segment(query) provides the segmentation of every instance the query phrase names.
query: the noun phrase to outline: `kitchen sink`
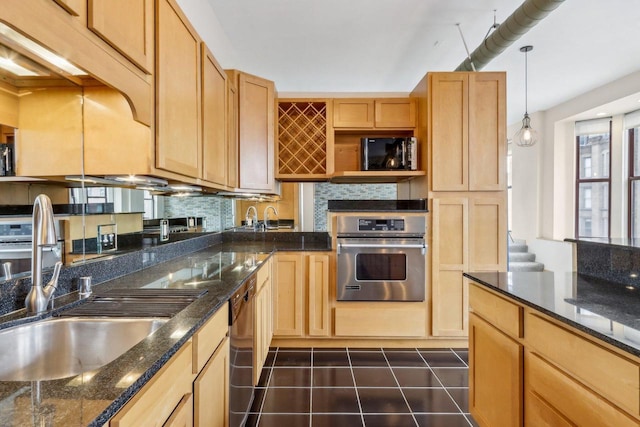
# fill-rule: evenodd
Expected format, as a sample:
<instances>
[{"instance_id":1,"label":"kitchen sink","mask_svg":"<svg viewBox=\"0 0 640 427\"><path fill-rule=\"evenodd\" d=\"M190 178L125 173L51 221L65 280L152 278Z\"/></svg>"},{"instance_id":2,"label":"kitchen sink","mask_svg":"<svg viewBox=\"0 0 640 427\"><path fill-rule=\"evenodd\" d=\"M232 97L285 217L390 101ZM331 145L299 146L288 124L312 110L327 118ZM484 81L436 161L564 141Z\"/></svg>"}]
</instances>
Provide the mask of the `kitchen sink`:
<instances>
[{"instance_id":1,"label":"kitchen sink","mask_svg":"<svg viewBox=\"0 0 640 427\"><path fill-rule=\"evenodd\" d=\"M17 326L0 331L0 381L30 381L59 379L72 376L99 368L114 360L163 325L169 319L149 318L55 318Z\"/></svg>"}]
</instances>

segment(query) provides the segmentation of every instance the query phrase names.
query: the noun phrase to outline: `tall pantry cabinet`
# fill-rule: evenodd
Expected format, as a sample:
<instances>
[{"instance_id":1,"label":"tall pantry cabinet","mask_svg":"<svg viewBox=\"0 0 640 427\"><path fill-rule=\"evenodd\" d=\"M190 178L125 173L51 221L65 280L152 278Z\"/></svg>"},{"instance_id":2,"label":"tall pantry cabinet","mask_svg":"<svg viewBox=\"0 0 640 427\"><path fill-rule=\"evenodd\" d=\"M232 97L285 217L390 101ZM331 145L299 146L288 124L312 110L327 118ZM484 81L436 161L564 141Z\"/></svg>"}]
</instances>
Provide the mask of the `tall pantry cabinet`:
<instances>
[{"instance_id":1,"label":"tall pantry cabinet","mask_svg":"<svg viewBox=\"0 0 640 427\"><path fill-rule=\"evenodd\" d=\"M431 334L435 337L463 337L468 335L468 282L462 275L462 271L505 271L507 266L506 131L506 76L504 72L440 72L427 74L412 93L424 111L419 113L418 137L427 140L427 148L422 160L428 165L427 178L411 184L411 197L418 195L430 198L431 212L431 279L430 283L432 307Z\"/></svg>"}]
</instances>

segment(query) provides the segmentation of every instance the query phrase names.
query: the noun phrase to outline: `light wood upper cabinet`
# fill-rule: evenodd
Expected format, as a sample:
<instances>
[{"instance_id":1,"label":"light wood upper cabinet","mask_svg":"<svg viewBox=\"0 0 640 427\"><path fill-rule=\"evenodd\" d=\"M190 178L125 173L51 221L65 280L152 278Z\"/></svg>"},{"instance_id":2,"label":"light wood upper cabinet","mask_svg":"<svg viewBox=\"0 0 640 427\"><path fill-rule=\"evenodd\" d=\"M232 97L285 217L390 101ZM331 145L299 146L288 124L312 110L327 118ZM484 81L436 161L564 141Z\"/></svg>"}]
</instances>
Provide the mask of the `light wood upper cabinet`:
<instances>
[{"instance_id":1,"label":"light wood upper cabinet","mask_svg":"<svg viewBox=\"0 0 640 427\"><path fill-rule=\"evenodd\" d=\"M152 75L153 67L153 38L154 32L153 9L153 0L88 0L88 15L87 24L90 29L111 46L147 73Z\"/></svg>"},{"instance_id":2,"label":"light wood upper cabinet","mask_svg":"<svg viewBox=\"0 0 640 427\"><path fill-rule=\"evenodd\" d=\"M333 102L333 123L336 128L350 127L357 128L372 128L374 125L374 101L371 99L335 99Z\"/></svg>"},{"instance_id":3,"label":"light wood upper cabinet","mask_svg":"<svg viewBox=\"0 0 640 427\"><path fill-rule=\"evenodd\" d=\"M20 176L45 176L50 175L59 176L80 174L82 162L82 131L83 127L82 112L82 89L75 87L69 88L51 88L41 91L34 91L19 98L20 112L18 119L18 130L16 134L16 174Z\"/></svg>"},{"instance_id":4,"label":"light wood upper cabinet","mask_svg":"<svg viewBox=\"0 0 640 427\"><path fill-rule=\"evenodd\" d=\"M506 115L505 74L500 72L490 73L476 73L452 72L428 74L428 130L431 149L431 187L433 191L497 191L506 189Z\"/></svg>"},{"instance_id":5,"label":"light wood upper cabinet","mask_svg":"<svg viewBox=\"0 0 640 427\"><path fill-rule=\"evenodd\" d=\"M238 180L240 189L252 192L262 192L271 193L275 192L274 166L275 160L275 118L274 114L275 106L275 90L273 82L236 70L227 70L227 74L237 87L238 125L238 155L239 163Z\"/></svg>"},{"instance_id":6,"label":"light wood upper cabinet","mask_svg":"<svg viewBox=\"0 0 640 427\"><path fill-rule=\"evenodd\" d=\"M195 178L200 176L202 154L201 135L201 40L174 0L157 0L156 9L157 20L156 49L157 60L156 73L156 163L158 168Z\"/></svg>"},{"instance_id":7,"label":"light wood upper cabinet","mask_svg":"<svg viewBox=\"0 0 640 427\"><path fill-rule=\"evenodd\" d=\"M506 196L503 191L495 193L466 193L462 195L455 193L438 194L432 201L432 276L431 284L432 294L432 335L449 337L466 336L468 332L468 280L461 275L465 271L506 271L507 253Z\"/></svg>"},{"instance_id":8,"label":"light wood upper cabinet","mask_svg":"<svg viewBox=\"0 0 640 427\"><path fill-rule=\"evenodd\" d=\"M52 0L54 1L72 16L81 16L85 10L86 6L85 0Z\"/></svg>"},{"instance_id":9,"label":"light wood upper cabinet","mask_svg":"<svg viewBox=\"0 0 640 427\"><path fill-rule=\"evenodd\" d=\"M363 99L334 99L333 104L333 127L338 128L383 129L409 129L415 127L416 119L416 108L415 103L412 99L406 98L372 99Z\"/></svg>"},{"instance_id":10,"label":"light wood upper cabinet","mask_svg":"<svg viewBox=\"0 0 640 427\"><path fill-rule=\"evenodd\" d=\"M226 118L227 114L227 88L226 84L227 76L205 44L202 43L202 133L203 154L202 179L223 186L227 184L228 153L227 128Z\"/></svg>"},{"instance_id":11,"label":"light wood upper cabinet","mask_svg":"<svg viewBox=\"0 0 640 427\"><path fill-rule=\"evenodd\" d=\"M239 113L238 106L239 101L236 80L228 77L227 82L227 176L226 185L230 188L238 188L238 182L239 161L238 157L238 128L239 124L238 117Z\"/></svg>"},{"instance_id":12,"label":"light wood upper cabinet","mask_svg":"<svg viewBox=\"0 0 640 427\"><path fill-rule=\"evenodd\" d=\"M374 124L376 128L414 128L416 123L416 105L414 101L410 99L377 99L374 103L375 119Z\"/></svg>"}]
</instances>

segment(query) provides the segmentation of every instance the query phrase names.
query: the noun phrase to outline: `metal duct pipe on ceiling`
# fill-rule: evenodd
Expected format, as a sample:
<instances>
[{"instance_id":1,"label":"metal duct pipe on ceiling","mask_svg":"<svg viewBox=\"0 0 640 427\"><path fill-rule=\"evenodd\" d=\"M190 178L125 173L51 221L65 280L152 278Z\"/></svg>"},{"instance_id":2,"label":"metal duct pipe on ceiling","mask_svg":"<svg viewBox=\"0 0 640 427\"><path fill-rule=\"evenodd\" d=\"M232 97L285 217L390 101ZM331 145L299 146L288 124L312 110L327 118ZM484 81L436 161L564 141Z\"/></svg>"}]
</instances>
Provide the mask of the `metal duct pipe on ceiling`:
<instances>
[{"instance_id":1,"label":"metal duct pipe on ceiling","mask_svg":"<svg viewBox=\"0 0 640 427\"><path fill-rule=\"evenodd\" d=\"M465 59L454 71L474 71L473 66L475 66L475 71L480 70L528 31L564 2L564 0L526 0L492 33L470 54L470 58Z\"/></svg>"}]
</instances>

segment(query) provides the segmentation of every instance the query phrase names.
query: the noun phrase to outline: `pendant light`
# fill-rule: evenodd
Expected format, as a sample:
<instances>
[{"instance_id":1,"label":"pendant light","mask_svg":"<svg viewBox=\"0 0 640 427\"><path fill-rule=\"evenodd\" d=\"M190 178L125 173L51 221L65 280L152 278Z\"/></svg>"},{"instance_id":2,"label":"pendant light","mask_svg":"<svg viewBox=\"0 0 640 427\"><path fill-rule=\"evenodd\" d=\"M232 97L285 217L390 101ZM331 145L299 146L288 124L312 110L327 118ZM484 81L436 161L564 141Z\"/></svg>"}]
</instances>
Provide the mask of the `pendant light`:
<instances>
[{"instance_id":1,"label":"pendant light","mask_svg":"<svg viewBox=\"0 0 640 427\"><path fill-rule=\"evenodd\" d=\"M537 131L532 128L530 122L530 118L528 114L527 97L528 93L527 80L527 70L528 66L527 61L527 53L532 50L534 46L528 45L520 48L520 51L525 54L525 112L521 129L514 135L514 139L517 145L523 147L532 147L537 141Z\"/></svg>"}]
</instances>

